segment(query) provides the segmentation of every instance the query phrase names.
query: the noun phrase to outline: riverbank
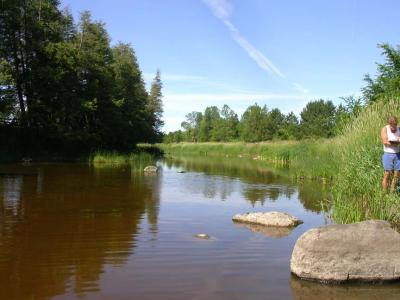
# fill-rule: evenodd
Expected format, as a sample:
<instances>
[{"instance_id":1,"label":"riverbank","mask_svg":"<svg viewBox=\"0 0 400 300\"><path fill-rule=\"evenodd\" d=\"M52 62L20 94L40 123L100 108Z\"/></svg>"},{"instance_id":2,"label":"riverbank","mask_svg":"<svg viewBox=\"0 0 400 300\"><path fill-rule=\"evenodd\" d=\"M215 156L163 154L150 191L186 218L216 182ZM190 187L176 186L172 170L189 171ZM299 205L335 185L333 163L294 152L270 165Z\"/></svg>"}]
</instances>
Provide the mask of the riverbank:
<instances>
[{"instance_id":1,"label":"riverbank","mask_svg":"<svg viewBox=\"0 0 400 300\"><path fill-rule=\"evenodd\" d=\"M160 144L156 145L167 154L174 155L181 155L186 154L204 156L237 157L246 157L271 163L278 167L288 167L296 176L314 178L333 178L332 217L337 223L348 223L371 219L380 219L387 220L395 224L400 224L400 197L398 192L384 193L381 187L383 172L381 164L382 147L379 134L380 128L386 124L388 115L400 115L400 104L397 100L383 99L377 103L371 104L345 127L340 135L332 139L291 141L256 143L194 143Z\"/></svg>"},{"instance_id":2,"label":"riverbank","mask_svg":"<svg viewBox=\"0 0 400 300\"><path fill-rule=\"evenodd\" d=\"M183 143L157 144L156 146L163 150L166 155L187 155L210 156L218 156L228 158L240 158L258 160L263 161L277 168L291 168L295 177L322 178L331 178L336 174L338 166L336 160L331 159L335 152L332 150L334 145L334 140L322 139L316 140L290 141L284 141L253 143L234 142L226 143Z\"/></svg>"}]
</instances>

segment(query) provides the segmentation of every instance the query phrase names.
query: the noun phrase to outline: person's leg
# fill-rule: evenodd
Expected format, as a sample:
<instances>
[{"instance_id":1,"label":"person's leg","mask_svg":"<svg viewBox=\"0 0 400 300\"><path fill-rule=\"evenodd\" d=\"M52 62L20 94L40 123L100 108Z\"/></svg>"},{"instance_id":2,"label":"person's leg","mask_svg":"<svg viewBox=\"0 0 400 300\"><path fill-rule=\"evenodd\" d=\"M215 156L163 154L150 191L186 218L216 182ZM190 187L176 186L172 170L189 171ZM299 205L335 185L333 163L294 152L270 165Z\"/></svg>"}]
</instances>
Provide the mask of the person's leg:
<instances>
[{"instance_id":1,"label":"person's leg","mask_svg":"<svg viewBox=\"0 0 400 300\"><path fill-rule=\"evenodd\" d=\"M394 171L394 172L391 184L391 191L396 191L397 187L398 177L399 171L398 170Z\"/></svg>"},{"instance_id":2,"label":"person's leg","mask_svg":"<svg viewBox=\"0 0 400 300\"><path fill-rule=\"evenodd\" d=\"M394 173L391 185L391 191L396 191L397 189L398 177L400 169L400 153L396 153L395 157L394 158L393 165Z\"/></svg>"},{"instance_id":3,"label":"person's leg","mask_svg":"<svg viewBox=\"0 0 400 300\"><path fill-rule=\"evenodd\" d=\"M385 191L387 190L389 177L390 175L390 171L385 171L384 174L383 180L382 182L382 186Z\"/></svg>"},{"instance_id":4,"label":"person's leg","mask_svg":"<svg viewBox=\"0 0 400 300\"><path fill-rule=\"evenodd\" d=\"M382 182L382 189L386 191L388 187L389 183L389 178L391 171L392 169L393 171L394 164L393 166L394 160L394 156L393 154L384 152L383 156L382 157L382 162L384 170L385 170L384 175Z\"/></svg>"}]
</instances>

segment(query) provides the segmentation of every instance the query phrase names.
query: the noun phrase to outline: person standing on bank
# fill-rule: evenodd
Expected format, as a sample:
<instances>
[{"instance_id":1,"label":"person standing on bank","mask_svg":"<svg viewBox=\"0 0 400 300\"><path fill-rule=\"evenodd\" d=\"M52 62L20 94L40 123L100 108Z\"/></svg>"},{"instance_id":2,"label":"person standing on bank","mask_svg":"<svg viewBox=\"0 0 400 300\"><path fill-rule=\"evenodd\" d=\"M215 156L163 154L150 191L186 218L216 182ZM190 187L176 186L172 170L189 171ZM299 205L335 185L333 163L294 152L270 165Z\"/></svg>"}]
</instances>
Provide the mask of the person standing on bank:
<instances>
[{"instance_id":1,"label":"person standing on bank","mask_svg":"<svg viewBox=\"0 0 400 300\"><path fill-rule=\"evenodd\" d=\"M397 186L398 177L400 169L400 129L397 125L397 118L391 115L388 119L388 125L387 125L381 129L381 138L383 143L384 153L382 157L382 161L384 169L384 175L382 183L383 190L387 190L389 178L391 173L393 172L393 176L391 184L391 191L395 190Z\"/></svg>"}]
</instances>

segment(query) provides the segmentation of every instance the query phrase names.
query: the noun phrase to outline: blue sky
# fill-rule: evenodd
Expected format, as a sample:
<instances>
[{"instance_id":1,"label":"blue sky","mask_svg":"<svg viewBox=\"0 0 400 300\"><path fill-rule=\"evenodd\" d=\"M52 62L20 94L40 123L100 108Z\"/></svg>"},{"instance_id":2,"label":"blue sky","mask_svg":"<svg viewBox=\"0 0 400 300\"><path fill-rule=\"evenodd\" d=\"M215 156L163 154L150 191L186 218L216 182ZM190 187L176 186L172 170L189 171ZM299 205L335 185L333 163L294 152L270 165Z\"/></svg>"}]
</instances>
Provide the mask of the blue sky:
<instances>
[{"instance_id":1,"label":"blue sky","mask_svg":"<svg viewBox=\"0 0 400 300\"><path fill-rule=\"evenodd\" d=\"M332 100L337 105L340 101L339 96L360 95L360 90L364 85L363 78L366 73L374 75L376 71L376 62L382 62L381 50L376 47L378 43L387 42L394 46L399 44L400 34L399 1L395 0L334 0L307 0L301 1L283 0L82 0L61 0L61 7L69 7L77 21L81 11L90 10L94 19L105 22L113 44L119 41L131 43L136 52L145 81L149 84L157 69L161 69L161 75L164 85L163 92L165 131L178 130L187 113L194 111L204 111L206 106L227 104L240 115L249 105L256 103L272 108L278 107L284 114L293 111L298 115L307 102L320 98Z\"/></svg>"}]
</instances>

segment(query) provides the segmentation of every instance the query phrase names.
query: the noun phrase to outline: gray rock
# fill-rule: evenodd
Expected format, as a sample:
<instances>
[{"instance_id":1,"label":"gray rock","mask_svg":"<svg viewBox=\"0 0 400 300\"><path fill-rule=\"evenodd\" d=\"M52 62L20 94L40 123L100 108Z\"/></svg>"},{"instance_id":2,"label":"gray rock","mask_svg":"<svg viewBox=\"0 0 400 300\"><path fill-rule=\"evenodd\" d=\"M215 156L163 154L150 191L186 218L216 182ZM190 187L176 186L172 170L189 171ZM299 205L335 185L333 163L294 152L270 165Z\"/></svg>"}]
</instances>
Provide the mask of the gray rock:
<instances>
[{"instance_id":1,"label":"gray rock","mask_svg":"<svg viewBox=\"0 0 400 300\"><path fill-rule=\"evenodd\" d=\"M145 173L154 174L158 172L158 168L155 166L146 166L144 169L144 171Z\"/></svg>"},{"instance_id":2,"label":"gray rock","mask_svg":"<svg viewBox=\"0 0 400 300\"><path fill-rule=\"evenodd\" d=\"M296 226L304 222L288 214L279 212L271 211L273 212L257 212L241 214L238 214L233 217L233 221L247 223L257 224L266 226L287 227L291 227Z\"/></svg>"},{"instance_id":3,"label":"gray rock","mask_svg":"<svg viewBox=\"0 0 400 300\"><path fill-rule=\"evenodd\" d=\"M194 237L201 239L209 239L210 237L209 235L204 233L202 233L194 235Z\"/></svg>"},{"instance_id":4,"label":"gray rock","mask_svg":"<svg viewBox=\"0 0 400 300\"><path fill-rule=\"evenodd\" d=\"M303 279L312 279L325 282L366 281L381 281L396 280L400 279L400 234L391 228L389 222L375 220L343 225L330 225L308 230L297 240L292 254L290 266L292 273Z\"/></svg>"}]
</instances>

